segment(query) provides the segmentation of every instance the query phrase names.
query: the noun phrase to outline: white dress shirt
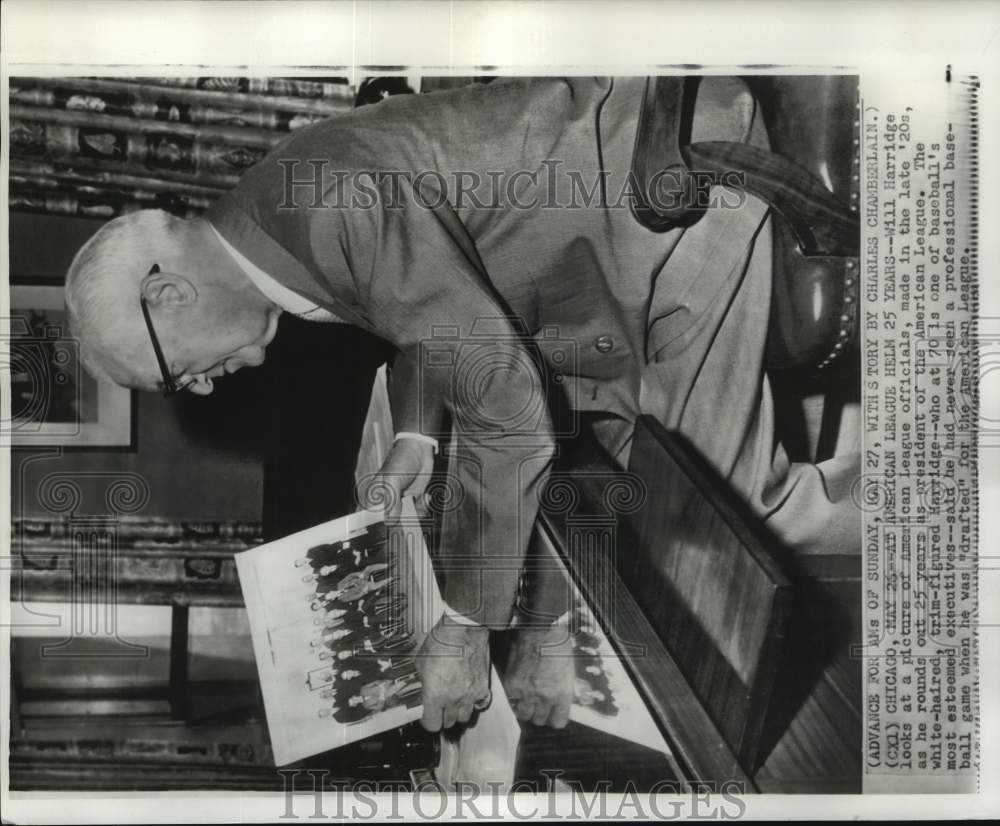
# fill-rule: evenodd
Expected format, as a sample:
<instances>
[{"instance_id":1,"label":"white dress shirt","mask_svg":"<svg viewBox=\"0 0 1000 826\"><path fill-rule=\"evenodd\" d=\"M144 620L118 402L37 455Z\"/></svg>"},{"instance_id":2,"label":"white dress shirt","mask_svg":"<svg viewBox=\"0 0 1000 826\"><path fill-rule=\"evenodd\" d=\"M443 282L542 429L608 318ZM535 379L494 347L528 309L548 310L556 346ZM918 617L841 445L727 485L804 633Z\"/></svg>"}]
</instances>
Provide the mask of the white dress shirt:
<instances>
[{"instance_id":1,"label":"white dress shirt","mask_svg":"<svg viewBox=\"0 0 1000 826\"><path fill-rule=\"evenodd\" d=\"M213 232L223 247L237 263L246 275L263 294L285 311L309 321L332 323L347 323L330 311L319 306L281 284L258 267L235 248L212 226ZM438 440L420 433L400 432L395 435L394 441L404 438L414 439L429 444L436 455L439 449Z\"/></svg>"},{"instance_id":2,"label":"white dress shirt","mask_svg":"<svg viewBox=\"0 0 1000 826\"><path fill-rule=\"evenodd\" d=\"M342 319L281 284L259 268L236 249L213 227L211 227L218 240L247 276L262 293L285 311L309 321L345 323Z\"/></svg>"},{"instance_id":3,"label":"white dress shirt","mask_svg":"<svg viewBox=\"0 0 1000 826\"><path fill-rule=\"evenodd\" d=\"M310 321L332 323L347 323L333 313L319 306L281 284L263 271L231 245L213 226L213 232L223 247L236 262L244 273L263 294L283 310ZM403 439L414 439L429 444L437 455L439 448L438 440L420 433L400 432L395 435L394 442ZM444 613L458 624L477 625L474 621L460 614L444 603ZM556 621L562 623L568 622L568 612Z\"/></svg>"}]
</instances>

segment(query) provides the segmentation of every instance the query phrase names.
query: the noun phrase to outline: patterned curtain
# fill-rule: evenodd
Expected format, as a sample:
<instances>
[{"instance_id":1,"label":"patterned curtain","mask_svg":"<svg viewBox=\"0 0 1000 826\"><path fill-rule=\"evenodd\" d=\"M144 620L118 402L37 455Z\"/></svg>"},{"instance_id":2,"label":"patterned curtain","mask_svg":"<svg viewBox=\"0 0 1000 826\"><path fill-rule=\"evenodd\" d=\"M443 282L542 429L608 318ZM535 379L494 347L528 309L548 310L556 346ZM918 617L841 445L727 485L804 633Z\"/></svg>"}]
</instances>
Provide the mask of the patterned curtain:
<instances>
[{"instance_id":1,"label":"patterned curtain","mask_svg":"<svg viewBox=\"0 0 1000 826\"><path fill-rule=\"evenodd\" d=\"M10 82L10 207L19 210L107 219L141 208L161 208L186 218L201 213L218 194L233 186L243 171L258 161L289 132L308 124L352 109L356 92L345 79L235 78L52 78L12 78Z\"/></svg>"}]
</instances>

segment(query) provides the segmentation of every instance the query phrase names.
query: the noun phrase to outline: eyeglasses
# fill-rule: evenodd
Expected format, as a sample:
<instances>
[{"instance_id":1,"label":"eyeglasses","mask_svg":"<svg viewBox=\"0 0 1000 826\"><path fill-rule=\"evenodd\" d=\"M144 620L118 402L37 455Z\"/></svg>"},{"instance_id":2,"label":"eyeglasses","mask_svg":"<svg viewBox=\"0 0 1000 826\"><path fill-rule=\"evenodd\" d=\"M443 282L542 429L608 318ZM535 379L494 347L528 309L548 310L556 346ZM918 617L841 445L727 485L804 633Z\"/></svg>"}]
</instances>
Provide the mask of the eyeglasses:
<instances>
[{"instance_id":1,"label":"eyeglasses","mask_svg":"<svg viewBox=\"0 0 1000 826\"><path fill-rule=\"evenodd\" d=\"M161 374L162 380L163 396L168 397L175 394L188 387L194 382L193 378L181 383L181 376L171 376L161 347L154 329L146 299L140 293L140 303L145 322ZM147 275L152 275L160 272L159 264L154 264Z\"/></svg>"}]
</instances>

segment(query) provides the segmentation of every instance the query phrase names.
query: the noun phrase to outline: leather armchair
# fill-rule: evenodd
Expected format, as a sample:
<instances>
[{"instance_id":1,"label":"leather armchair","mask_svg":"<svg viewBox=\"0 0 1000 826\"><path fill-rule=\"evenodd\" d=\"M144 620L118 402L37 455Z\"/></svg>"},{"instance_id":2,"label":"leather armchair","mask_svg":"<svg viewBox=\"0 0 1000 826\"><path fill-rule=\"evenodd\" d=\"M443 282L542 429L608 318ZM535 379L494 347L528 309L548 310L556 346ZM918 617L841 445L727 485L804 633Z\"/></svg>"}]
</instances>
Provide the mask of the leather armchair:
<instances>
[{"instance_id":1,"label":"leather armchair","mask_svg":"<svg viewBox=\"0 0 1000 826\"><path fill-rule=\"evenodd\" d=\"M817 376L858 357L857 273L859 241L856 124L857 78L852 76L820 77L771 76L744 78L756 98L770 135L771 152L744 144L719 141L691 142L691 121L699 78L661 77L649 78L632 169L641 188L633 212L639 222L656 232L696 221L706 201L701 190L712 177L725 176L768 203L776 215L774 288L768 346L768 368L775 373L791 371ZM665 170L679 197L667 199L653 197Z\"/></svg>"}]
</instances>

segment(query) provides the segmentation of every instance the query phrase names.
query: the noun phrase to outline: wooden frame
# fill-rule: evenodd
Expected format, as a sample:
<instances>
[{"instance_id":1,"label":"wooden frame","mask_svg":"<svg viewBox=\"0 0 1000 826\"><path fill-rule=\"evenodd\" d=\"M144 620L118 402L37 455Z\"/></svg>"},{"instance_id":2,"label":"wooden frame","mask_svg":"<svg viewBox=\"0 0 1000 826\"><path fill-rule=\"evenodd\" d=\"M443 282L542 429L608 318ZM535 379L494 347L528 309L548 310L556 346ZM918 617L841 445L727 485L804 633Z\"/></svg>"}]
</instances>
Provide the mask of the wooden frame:
<instances>
[{"instance_id":1,"label":"wooden frame","mask_svg":"<svg viewBox=\"0 0 1000 826\"><path fill-rule=\"evenodd\" d=\"M632 519L637 554L622 572L626 585L662 636L676 663L746 770L751 773L757 768L761 735L781 654L790 607L791 584L772 553L781 543L767 534L761 523L680 435L668 431L651 418L643 417L636 426L629 469L647 482L645 502Z\"/></svg>"},{"instance_id":2,"label":"wooden frame","mask_svg":"<svg viewBox=\"0 0 1000 826\"><path fill-rule=\"evenodd\" d=\"M601 602L599 594L610 586L616 591L616 614L614 627L602 623L603 629L614 645L616 640L628 640L632 655L621 654L621 659L671 751L671 757L686 784L701 782L720 784L726 782L738 783L746 793L757 790L749 775L743 770L732 749L718 730L658 634L621 580L610 560L597 556L588 565L580 567L568 564L566 523L543 511L539 518L539 527L546 544L557 550L566 562L574 582L592 609Z\"/></svg>"},{"instance_id":3,"label":"wooden frame","mask_svg":"<svg viewBox=\"0 0 1000 826\"><path fill-rule=\"evenodd\" d=\"M734 781L750 792L756 788L750 778L758 767L762 731L780 659L790 604L790 583L771 554L776 541L764 535L759 524L691 452L680 436L666 432L656 421L644 416L636 425L630 472L611 472L641 493L635 504L614 516L615 547L579 558L579 539L574 537L573 519L582 524L608 505L612 475L593 473L593 462L582 472L570 472L581 503L572 515L544 510L540 514L541 529L548 541L564 558L575 582L605 628L688 781L720 783ZM613 614L599 608L611 605Z\"/></svg>"}]
</instances>

